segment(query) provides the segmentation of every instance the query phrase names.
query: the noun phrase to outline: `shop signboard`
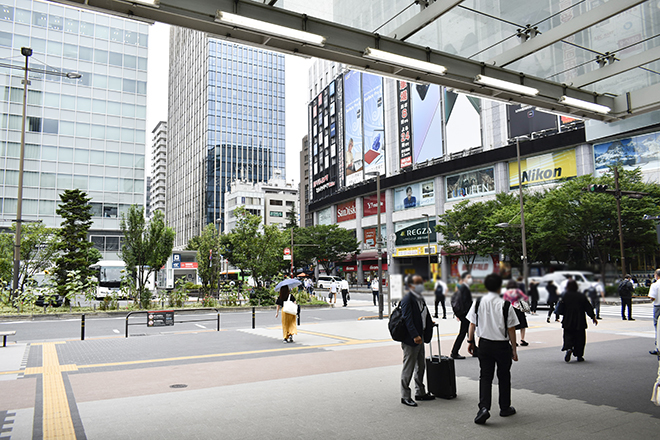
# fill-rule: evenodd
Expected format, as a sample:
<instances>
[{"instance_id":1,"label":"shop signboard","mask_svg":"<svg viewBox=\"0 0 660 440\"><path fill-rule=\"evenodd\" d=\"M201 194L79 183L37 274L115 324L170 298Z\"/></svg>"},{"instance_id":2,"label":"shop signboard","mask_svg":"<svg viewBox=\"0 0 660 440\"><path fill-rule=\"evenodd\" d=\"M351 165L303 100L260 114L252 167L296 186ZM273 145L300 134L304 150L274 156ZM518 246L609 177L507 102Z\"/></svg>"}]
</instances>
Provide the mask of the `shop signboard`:
<instances>
[{"instance_id":1,"label":"shop signboard","mask_svg":"<svg viewBox=\"0 0 660 440\"><path fill-rule=\"evenodd\" d=\"M354 220L356 217L356 207L355 200L347 202L337 205L337 223L342 222L350 220Z\"/></svg>"},{"instance_id":2,"label":"shop signboard","mask_svg":"<svg viewBox=\"0 0 660 440\"><path fill-rule=\"evenodd\" d=\"M378 206L377 203L377 194L373 194L368 196L363 197L363 216L377 215ZM381 214L386 212L385 197L385 193L381 191L381 199L380 204Z\"/></svg>"},{"instance_id":3,"label":"shop signboard","mask_svg":"<svg viewBox=\"0 0 660 440\"><path fill-rule=\"evenodd\" d=\"M430 228L427 228L427 220L423 218L414 220L395 223L395 232L396 236L395 243L396 246L403 246L415 244L426 243L430 240L432 244L437 241L435 227L436 221L431 219L428 223Z\"/></svg>"},{"instance_id":4,"label":"shop signboard","mask_svg":"<svg viewBox=\"0 0 660 440\"><path fill-rule=\"evenodd\" d=\"M530 186L563 181L577 177L576 156L575 149L571 149L527 158L521 160L521 172L522 182L524 186ZM509 162L509 175L510 189L518 189L518 168L517 161Z\"/></svg>"}]
</instances>

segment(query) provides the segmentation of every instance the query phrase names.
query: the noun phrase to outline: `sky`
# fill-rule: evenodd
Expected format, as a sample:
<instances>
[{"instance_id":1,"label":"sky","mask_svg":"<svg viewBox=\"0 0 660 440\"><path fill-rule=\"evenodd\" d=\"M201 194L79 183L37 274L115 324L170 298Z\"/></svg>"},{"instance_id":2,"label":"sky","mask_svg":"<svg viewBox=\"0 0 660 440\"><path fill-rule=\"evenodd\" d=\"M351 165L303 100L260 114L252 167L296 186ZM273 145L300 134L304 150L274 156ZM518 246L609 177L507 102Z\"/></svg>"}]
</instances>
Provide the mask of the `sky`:
<instances>
[{"instance_id":1,"label":"sky","mask_svg":"<svg viewBox=\"0 0 660 440\"><path fill-rule=\"evenodd\" d=\"M302 146L302 138L307 132L308 74L308 70L312 60L290 55L285 55L285 109L286 117L285 121L286 139L286 177L288 182L300 183L299 163L299 157ZM157 23L149 28L148 78L147 87L146 141L147 175L151 175L151 163L152 131L159 122L167 119L169 56L169 25Z\"/></svg>"}]
</instances>

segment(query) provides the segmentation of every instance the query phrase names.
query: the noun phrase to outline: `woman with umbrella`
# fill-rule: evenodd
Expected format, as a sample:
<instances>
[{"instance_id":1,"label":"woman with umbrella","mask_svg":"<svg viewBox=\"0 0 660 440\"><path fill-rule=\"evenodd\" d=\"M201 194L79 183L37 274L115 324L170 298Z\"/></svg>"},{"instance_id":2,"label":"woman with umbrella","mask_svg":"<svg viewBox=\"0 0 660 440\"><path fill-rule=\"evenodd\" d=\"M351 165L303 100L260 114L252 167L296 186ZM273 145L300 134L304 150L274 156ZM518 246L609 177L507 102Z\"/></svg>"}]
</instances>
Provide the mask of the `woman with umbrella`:
<instances>
[{"instance_id":1,"label":"woman with umbrella","mask_svg":"<svg viewBox=\"0 0 660 440\"><path fill-rule=\"evenodd\" d=\"M299 286L302 283L296 279L286 279L276 285L275 290L279 292L279 296L276 302L276 318L278 317L281 307L282 309L282 319L283 343L293 343L293 335L297 333L296 320L297 306L295 303L295 297L290 292L290 288ZM291 309L291 302L295 307Z\"/></svg>"}]
</instances>

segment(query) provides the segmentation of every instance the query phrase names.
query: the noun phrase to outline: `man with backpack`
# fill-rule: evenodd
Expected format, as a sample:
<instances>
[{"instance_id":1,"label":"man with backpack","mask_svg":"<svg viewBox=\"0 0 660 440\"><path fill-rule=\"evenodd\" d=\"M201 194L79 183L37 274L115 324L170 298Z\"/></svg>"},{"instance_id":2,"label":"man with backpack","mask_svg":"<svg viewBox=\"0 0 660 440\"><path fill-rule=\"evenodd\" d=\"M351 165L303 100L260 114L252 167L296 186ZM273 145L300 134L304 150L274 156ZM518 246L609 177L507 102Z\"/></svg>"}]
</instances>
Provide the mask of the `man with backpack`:
<instances>
[{"instance_id":1,"label":"man with backpack","mask_svg":"<svg viewBox=\"0 0 660 440\"><path fill-rule=\"evenodd\" d=\"M512 361L518 361L515 328L519 323L516 314L512 312L510 303L502 299L499 294L502 284L502 277L497 274L490 274L483 280L488 293L471 307L467 316L470 323L469 327L468 350L471 354L475 352L478 346L478 355L480 368L479 385L479 410L474 422L478 424L484 424L489 417L492 400L492 385L496 366L498 379L500 416L505 417L513 415L517 412L511 405L511 376L510 372ZM474 337L479 337L478 345Z\"/></svg>"},{"instance_id":2,"label":"man with backpack","mask_svg":"<svg viewBox=\"0 0 660 440\"><path fill-rule=\"evenodd\" d=\"M620 297L621 301L621 312L622 320L626 320L625 312L626 306L628 309L628 316L627 320L632 321L636 321L632 316L632 298L634 290L631 280L631 275L628 274L619 284L618 289L618 293Z\"/></svg>"},{"instance_id":3,"label":"man with backpack","mask_svg":"<svg viewBox=\"0 0 660 440\"><path fill-rule=\"evenodd\" d=\"M416 394L414 399L421 400L433 400L435 397L425 391L424 383L425 365L425 353L424 344L431 341L434 325L422 294L424 290L423 279L420 275L409 276L406 280L407 293L401 301L400 306L407 333L401 343L403 354L403 365L400 384L401 390L401 403L415 408L418 404L412 399L411 390L409 385L414 373Z\"/></svg>"},{"instance_id":4,"label":"man with backpack","mask_svg":"<svg viewBox=\"0 0 660 440\"><path fill-rule=\"evenodd\" d=\"M596 277L595 280L585 292L591 303L593 307L596 314L596 319L600 320L600 299L604 297L604 285L600 282L600 278Z\"/></svg>"},{"instance_id":5,"label":"man with backpack","mask_svg":"<svg viewBox=\"0 0 660 440\"><path fill-rule=\"evenodd\" d=\"M434 318L438 318L438 304L441 304L443 312L443 315L442 319L446 319L445 293L449 290L446 283L440 279L437 279L435 286L435 311Z\"/></svg>"},{"instance_id":6,"label":"man with backpack","mask_svg":"<svg viewBox=\"0 0 660 440\"><path fill-rule=\"evenodd\" d=\"M453 295L451 301L452 308L457 320L461 323L459 332L457 336L451 352L451 357L454 359L465 359L465 356L460 355L459 352L465 338L468 332L470 322L467 320L466 316L472 304L472 295L469 287L472 282L472 275L468 272L464 272L461 276L460 284L457 291Z\"/></svg>"}]
</instances>

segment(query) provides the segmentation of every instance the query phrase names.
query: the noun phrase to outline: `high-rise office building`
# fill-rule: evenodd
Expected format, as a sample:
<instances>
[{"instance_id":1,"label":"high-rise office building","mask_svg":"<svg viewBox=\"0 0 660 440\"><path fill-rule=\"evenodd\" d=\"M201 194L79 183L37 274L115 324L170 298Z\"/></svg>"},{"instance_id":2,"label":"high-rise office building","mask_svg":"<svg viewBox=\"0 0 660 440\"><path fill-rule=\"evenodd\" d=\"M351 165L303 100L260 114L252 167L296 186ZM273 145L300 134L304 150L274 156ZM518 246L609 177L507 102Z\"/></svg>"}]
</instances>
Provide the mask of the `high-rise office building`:
<instances>
[{"instance_id":1,"label":"high-rise office building","mask_svg":"<svg viewBox=\"0 0 660 440\"><path fill-rule=\"evenodd\" d=\"M148 26L140 22L54 4L28 0L1 0L0 15L0 100L2 123L0 127L0 208L4 220L16 216L23 94L24 57L20 54L23 46L34 50L29 60L29 68L37 70L29 73L23 190L22 218L26 220L40 220L50 227L60 226L61 218L55 214L60 192L77 187L90 195L94 222L90 231L91 239L105 258L115 258L120 245L119 234L119 215L133 204L144 205L144 171ZM70 79L42 72L77 72L83 76L79 79Z\"/></svg>"},{"instance_id":2,"label":"high-rise office building","mask_svg":"<svg viewBox=\"0 0 660 440\"><path fill-rule=\"evenodd\" d=\"M153 138L152 141L152 158L150 204L150 209L152 213L157 210L166 213L166 206L165 202L166 198L166 180L167 166L166 157L167 141L167 121L160 121L152 131Z\"/></svg>"},{"instance_id":3,"label":"high-rise office building","mask_svg":"<svg viewBox=\"0 0 660 440\"><path fill-rule=\"evenodd\" d=\"M177 231L175 246L183 247L209 223L217 224L224 231L224 194L231 189L231 181L265 182L272 178L275 170L279 170L284 178L285 157L284 55L212 38L200 32L173 27L170 36L170 59L167 160L168 158L166 221Z\"/></svg>"}]
</instances>

